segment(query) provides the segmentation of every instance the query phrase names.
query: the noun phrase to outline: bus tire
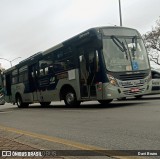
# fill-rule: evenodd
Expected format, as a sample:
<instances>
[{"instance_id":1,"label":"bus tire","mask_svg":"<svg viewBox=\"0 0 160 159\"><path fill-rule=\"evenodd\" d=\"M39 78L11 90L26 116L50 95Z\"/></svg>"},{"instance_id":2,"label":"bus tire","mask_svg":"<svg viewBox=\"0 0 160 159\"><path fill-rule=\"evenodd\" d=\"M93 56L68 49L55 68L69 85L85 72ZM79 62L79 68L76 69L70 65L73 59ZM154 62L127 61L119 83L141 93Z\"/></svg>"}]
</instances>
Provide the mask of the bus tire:
<instances>
[{"instance_id":1,"label":"bus tire","mask_svg":"<svg viewBox=\"0 0 160 159\"><path fill-rule=\"evenodd\" d=\"M99 103L103 105L106 105L110 103L111 101L112 103L112 99L108 100L98 100Z\"/></svg>"},{"instance_id":2,"label":"bus tire","mask_svg":"<svg viewBox=\"0 0 160 159\"><path fill-rule=\"evenodd\" d=\"M16 101L18 108L25 108L29 106L29 103L23 103L22 99L20 95L17 95L16 97Z\"/></svg>"},{"instance_id":3,"label":"bus tire","mask_svg":"<svg viewBox=\"0 0 160 159\"><path fill-rule=\"evenodd\" d=\"M50 105L52 103L50 102L40 102L41 106L42 107L46 107Z\"/></svg>"},{"instance_id":4,"label":"bus tire","mask_svg":"<svg viewBox=\"0 0 160 159\"><path fill-rule=\"evenodd\" d=\"M72 89L67 89L69 90L65 90L63 98L64 100L65 105L68 106L72 106L70 107L75 106L79 106L81 102L79 101L77 101L77 99L75 91Z\"/></svg>"}]
</instances>

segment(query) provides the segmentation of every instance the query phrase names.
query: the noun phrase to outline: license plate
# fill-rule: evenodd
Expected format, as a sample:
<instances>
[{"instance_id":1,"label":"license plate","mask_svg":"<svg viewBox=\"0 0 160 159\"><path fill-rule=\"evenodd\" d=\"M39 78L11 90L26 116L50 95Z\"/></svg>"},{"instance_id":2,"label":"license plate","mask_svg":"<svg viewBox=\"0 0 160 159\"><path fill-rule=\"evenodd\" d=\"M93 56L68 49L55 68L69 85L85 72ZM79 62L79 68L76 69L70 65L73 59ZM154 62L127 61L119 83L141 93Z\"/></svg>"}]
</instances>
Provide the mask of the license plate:
<instances>
[{"instance_id":1,"label":"license plate","mask_svg":"<svg viewBox=\"0 0 160 159\"><path fill-rule=\"evenodd\" d=\"M131 92L139 92L139 88L131 88Z\"/></svg>"}]
</instances>

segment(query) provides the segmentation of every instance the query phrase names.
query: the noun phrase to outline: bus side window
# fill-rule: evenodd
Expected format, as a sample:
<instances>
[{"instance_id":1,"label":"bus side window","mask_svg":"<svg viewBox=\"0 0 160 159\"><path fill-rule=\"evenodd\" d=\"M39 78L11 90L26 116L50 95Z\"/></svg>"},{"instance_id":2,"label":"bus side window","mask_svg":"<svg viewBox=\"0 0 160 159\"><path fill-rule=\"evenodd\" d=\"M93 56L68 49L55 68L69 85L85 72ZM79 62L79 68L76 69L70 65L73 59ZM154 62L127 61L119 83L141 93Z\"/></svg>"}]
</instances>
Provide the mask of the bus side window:
<instances>
[{"instance_id":1,"label":"bus side window","mask_svg":"<svg viewBox=\"0 0 160 159\"><path fill-rule=\"evenodd\" d=\"M42 76L46 75L47 72L48 74L47 65L48 67L47 63L41 63L40 61L40 76Z\"/></svg>"},{"instance_id":2,"label":"bus side window","mask_svg":"<svg viewBox=\"0 0 160 159\"><path fill-rule=\"evenodd\" d=\"M43 76L44 74L44 70L42 69L40 69L40 76Z\"/></svg>"},{"instance_id":3,"label":"bus side window","mask_svg":"<svg viewBox=\"0 0 160 159\"><path fill-rule=\"evenodd\" d=\"M55 73L61 72L64 71L71 69L73 69L75 66L75 62L73 53L71 48L69 46L68 48L64 48L60 50L54 54L54 61L55 59L54 63L54 67L53 65Z\"/></svg>"},{"instance_id":4,"label":"bus side window","mask_svg":"<svg viewBox=\"0 0 160 159\"><path fill-rule=\"evenodd\" d=\"M53 66L53 58L52 54L50 55L45 56L42 60L39 61L39 68L40 76L44 76L48 75L50 70L48 69Z\"/></svg>"},{"instance_id":5,"label":"bus side window","mask_svg":"<svg viewBox=\"0 0 160 159\"><path fill-rule=\"evenodd\" d=\"M44 70L46 76L48 73L48 68L47 66Z\"/></svg>"},{"instance_id":6,"label":"bus side window","mask_svg":"<svg viewBox=\"0 0 160 159\"><path fill-rule=\"evenodd\" d=\"M65 67L63 62L56 62L54 65L54 71L56 72L60 72L65 70Z\"/></svg>"},{"instance_id":7,"label":"bus side window","mask_svg":"<svg viewBox=\"0 0 160 159\"><path fill-rule=\"evenodd\" d=\"M36 77L35 76L33 70L31 73L32 78Z\"/></svg>"},{"instance_id":8,"label":"bus side window","mask_svg":"<svg viewBox=\"0 0 160 159\"><path fill-rule=\"evenodd\" d=\"M12 84L14 84L18 83L18 70L16 69L17 70L13 70L12 75Z\"/></svg>"},{"instance_id":9,"label":"bus side window","mask_svg":"<svg viewBox=\"0 0 160 159\"><path fill-rule=\"evenodd\" d=\"M54 69L53 65L50 65L48 68L48 74L54 74Z\"/></svg>"}]
</instances>

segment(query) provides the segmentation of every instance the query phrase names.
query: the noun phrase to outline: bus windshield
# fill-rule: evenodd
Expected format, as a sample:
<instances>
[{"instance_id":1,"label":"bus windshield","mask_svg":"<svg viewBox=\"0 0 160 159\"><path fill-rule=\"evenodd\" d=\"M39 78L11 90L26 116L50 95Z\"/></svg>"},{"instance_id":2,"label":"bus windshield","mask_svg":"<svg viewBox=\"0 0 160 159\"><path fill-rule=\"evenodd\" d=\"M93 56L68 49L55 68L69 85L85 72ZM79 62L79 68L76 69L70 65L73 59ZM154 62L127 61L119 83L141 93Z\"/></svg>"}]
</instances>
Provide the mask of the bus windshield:
<instances>
[{"instance_id":1,"label":"bus windshield","mask_svg":"<svg viewBox=\"0 0 160 159\"><path fill-rule=\"evenodd\" d=\"M115 36L111 35L113 36L104 36L103 41L103 52L107 69L107 70L115 72L132 71L144 70L149 69L149 62L147 56L147 55L142 39L137 37L138 36L128 36L130 37L124 36Z\"/></svg>"}]
</instances>

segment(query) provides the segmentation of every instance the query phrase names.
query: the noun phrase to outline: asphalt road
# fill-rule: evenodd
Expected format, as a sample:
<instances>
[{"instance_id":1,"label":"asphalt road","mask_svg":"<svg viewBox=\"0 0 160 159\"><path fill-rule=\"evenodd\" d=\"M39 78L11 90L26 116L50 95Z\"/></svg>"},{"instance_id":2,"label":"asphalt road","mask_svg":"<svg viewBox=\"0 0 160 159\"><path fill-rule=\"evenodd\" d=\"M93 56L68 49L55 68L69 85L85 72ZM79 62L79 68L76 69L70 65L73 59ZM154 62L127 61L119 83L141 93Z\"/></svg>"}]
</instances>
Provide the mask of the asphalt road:
<instances>
[{"instance_id":1,"label":"asphalt road","mask_svg":"<svg viewBox=\"0 0 160 159\"><path fill-rule=\"evenodd\" d=\"M68 141L67 143L71 145L72 142L76 142L81 144L94 146L110 150L159 150L160 146L160 103L159 105L160 98L160 94L155 96L146 96L139 100L132 99L132 98L125 101L114 101L106 107L102 106L97 102L87 102L83 103L80 107L74 108L68 108L64 106L63 102L53 102L50 107L46 108L41 108L40 105L36 104L31 105L29 108L21 109L17 108L16 105L6 104L0 107L0 126L15 128L18 130L23 130L27 132L30 132L60 139L64 139Z\"/></svg>"}]
</instances>

